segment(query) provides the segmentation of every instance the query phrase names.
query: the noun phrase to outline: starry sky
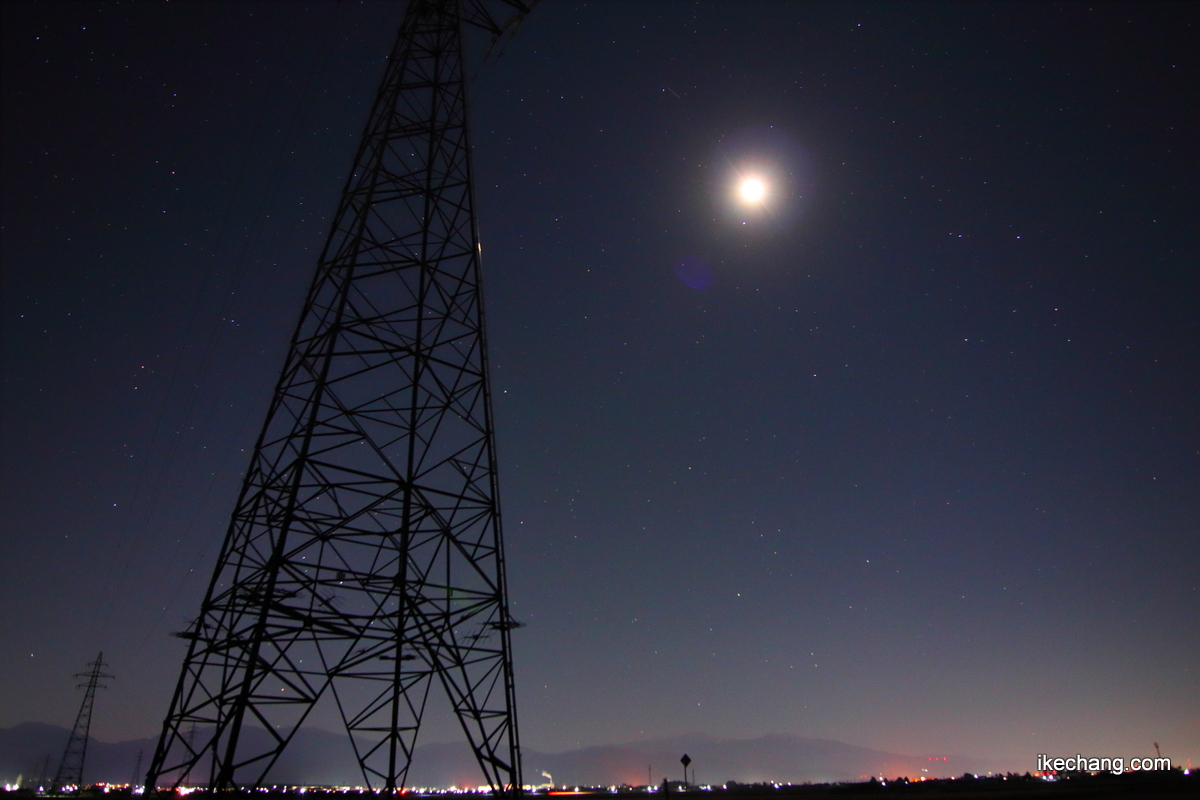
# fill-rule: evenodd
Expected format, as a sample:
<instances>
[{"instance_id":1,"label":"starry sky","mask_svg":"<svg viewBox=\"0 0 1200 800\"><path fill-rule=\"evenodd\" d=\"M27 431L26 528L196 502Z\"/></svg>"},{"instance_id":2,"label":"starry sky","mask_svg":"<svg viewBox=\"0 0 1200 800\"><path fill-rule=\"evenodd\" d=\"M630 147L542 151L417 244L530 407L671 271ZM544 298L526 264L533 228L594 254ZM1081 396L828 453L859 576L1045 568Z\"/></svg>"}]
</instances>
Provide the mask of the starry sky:
<instances>
[{"instance_id":1,"label":"starry sky","mask_svg":"<svg viewBox=\"0 0 1200 800\"><path fill-rule=\"evenodd\" d=\"M908 754L969 754L1032 770L1036 754L1132 757L1153 754L1200 761L1200 535L1200 414L1196 6L1191 4L544 2L489 64L473 53L472 124L511 601L525 627L513 635L522 743L545 752L697 731L725 738L789 732ZM81 698L72 675L101 650L117 679L97 703L93 734L108 741L153 735L161 724L185 647L170 635L195 615L403 7L401 3L168 3L2 3L2 475L0 479L0 727L30 719L70 726ZM750 173L769 186L763 207L739 206L732 187ZM451 738L434 720L423 741Z\"/></svg>"}]
</instances>

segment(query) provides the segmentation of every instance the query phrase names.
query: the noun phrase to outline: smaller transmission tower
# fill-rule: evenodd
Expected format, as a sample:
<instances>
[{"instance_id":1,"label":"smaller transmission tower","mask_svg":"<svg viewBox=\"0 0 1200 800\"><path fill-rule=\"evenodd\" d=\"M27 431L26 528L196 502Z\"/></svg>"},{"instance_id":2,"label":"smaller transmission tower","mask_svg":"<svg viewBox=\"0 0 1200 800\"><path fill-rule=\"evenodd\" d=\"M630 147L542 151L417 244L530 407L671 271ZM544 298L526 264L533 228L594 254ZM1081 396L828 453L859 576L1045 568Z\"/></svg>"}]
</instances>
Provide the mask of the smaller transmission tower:
<instances>
[{"instance_id":1,"label":"smaller transmission tower","mask_svg":"<svg viewBox=\"0 0 1200 800\"><path fill-rule=\"evenodd\" d=\"M102 651L94 661L87 664L89 671L75 674L75 678L87 678L86 683L79 683L77 688L85 688L85 695L52 785L52 792L60 792L63 787L71 785L82 788L83 784L82 779L94 700L97 688L107 688L100 681L115 677L101 671L107 665L102 661Z\"/></svg>"}]
</instances>

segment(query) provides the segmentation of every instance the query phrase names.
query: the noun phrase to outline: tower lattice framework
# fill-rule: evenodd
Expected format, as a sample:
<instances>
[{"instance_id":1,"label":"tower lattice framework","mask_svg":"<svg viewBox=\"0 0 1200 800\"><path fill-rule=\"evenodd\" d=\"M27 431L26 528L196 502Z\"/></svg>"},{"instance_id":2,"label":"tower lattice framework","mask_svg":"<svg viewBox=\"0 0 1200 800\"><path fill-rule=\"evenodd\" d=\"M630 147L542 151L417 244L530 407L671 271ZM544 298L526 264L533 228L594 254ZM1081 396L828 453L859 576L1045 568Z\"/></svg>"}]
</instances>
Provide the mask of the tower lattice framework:
<instances>
[{"instance_id":1,"label":"tower lattice framework","mask_svg":"<svg viewBox=\"0 0 1200 800\"><path fill-rule=\"evenodd\" d=\"M104 672L103 652L100 652L94 661L87 664L88 671L75 674L75 678L87 678L86 682L78 684L78 688L85 688L85 695L51 787L51 792L58 792L69 785L83 789L83 774L90 731L90 725L96 692L97 688L107 688L102 682L115 677Z\"/></svg>"},{"instance_id":2,"label":"tower lattice framework","mask_svg":"<svg viewBox=\"0 0 1200 800\"><path fill-rule=\"evenodd\" d=\"M227 532L214 574L195 624L180 636L188 640L188 654L147 777L147 787L190 780L220 790L260 784L319 700L336 703L367 785L392 791L403 789L430 694L448 698L488 783L497 791L520 791L521 775L510 641L514 624L508 607L480 281L480 247L474 213L462 43L465 24L497 36L527 13L531 3L466 0L412 0L404 17Z\"/></svg>"}]
</instances>

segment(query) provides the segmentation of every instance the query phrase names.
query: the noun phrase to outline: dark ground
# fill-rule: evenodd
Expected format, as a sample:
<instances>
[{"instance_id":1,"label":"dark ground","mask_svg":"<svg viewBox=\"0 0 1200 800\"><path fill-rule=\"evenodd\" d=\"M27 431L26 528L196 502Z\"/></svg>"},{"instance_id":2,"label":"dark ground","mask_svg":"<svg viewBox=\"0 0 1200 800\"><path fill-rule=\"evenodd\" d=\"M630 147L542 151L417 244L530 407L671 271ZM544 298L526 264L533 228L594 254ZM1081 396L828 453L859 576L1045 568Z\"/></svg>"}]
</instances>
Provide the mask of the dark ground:
<instances>
[{"instance_id":1,"label":"dark ground","mask_svg":"<svg viewBox=\"0 0 1200 800\"><path fill-rule=\"evenodd\" d=\"M1064 776L1054 782L1027 776L944 779L907 783L902 780L848 784L828 784L772 787L768 786L742 786L702 791L671 791L669 797L678 800L783 800L830 797L842 800L885 797L944 797L1004 800L1008 798L1068 798L1075 800L1094 798L1153 798L1200 797L1200 774L1185 775L1179 769L1168 772L1151 774L1139 773ZM328 791L308 788L303 792L226 792L225 797L253 797L257 800L297 800L302 794L333 797L376 795L368 793ZM613 798L647 797L646 791L636 789L614 792L606 788L592 791L536 793L530 797ZM22 798L39 796L30 790L0 791L0 797ZM85 797L99 796L100 792L94 790L68 796ZM112 795L129 796L128 791L113 791ZM161 793L160 798L176 797L169 793Z\"/></svg>"}]
</instances>

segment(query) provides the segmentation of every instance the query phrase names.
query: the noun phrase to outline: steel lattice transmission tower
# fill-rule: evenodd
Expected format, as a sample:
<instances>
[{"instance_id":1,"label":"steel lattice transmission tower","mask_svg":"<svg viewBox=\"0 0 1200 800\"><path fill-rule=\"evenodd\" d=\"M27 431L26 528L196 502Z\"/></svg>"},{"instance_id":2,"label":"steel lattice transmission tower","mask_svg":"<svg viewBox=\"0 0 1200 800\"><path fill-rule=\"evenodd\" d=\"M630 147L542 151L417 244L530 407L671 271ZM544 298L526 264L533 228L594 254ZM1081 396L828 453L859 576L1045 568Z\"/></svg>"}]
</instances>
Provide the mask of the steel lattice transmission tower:
<instances>
[{"instance_id":1,"label":"steel lattice transmission tower","mask_svg":"<svg viewBox=\"0 0 1200 800\"><path fill-rule=\"evenodd\" d=\"M480 248L474 214L463 53L464 26L476 26L498 38L533 6L516 0L413 0L404 17L228 529L214 574L196 622L182 637L190 641L182 671L147 778L147 787L190 779L220 790L260 784L319 699L335 702L368 785L391 791L403 789L430 691L446 695L493 790L520 792L521 774L510 643L513 622L508 607L480 282Z\"/></svg>"},{"instance_id":2,"label":"steel lattice transmission tower","mask_svg":"<svg viewBox=\"0 0 1200 800\"><path fill-rule=\"evenodd\" d=\"M82 780L95 695L98 688L108 688L100 682L115 677L101 671L105 665L102 651L94 661L87 664L88 671L76 674L75 678L87 678L86 682L79 684L77 688L85 688L85 695L51 787L52 792L58 792L68 785L83 788Z\"/></svg>"}]
</instances>

